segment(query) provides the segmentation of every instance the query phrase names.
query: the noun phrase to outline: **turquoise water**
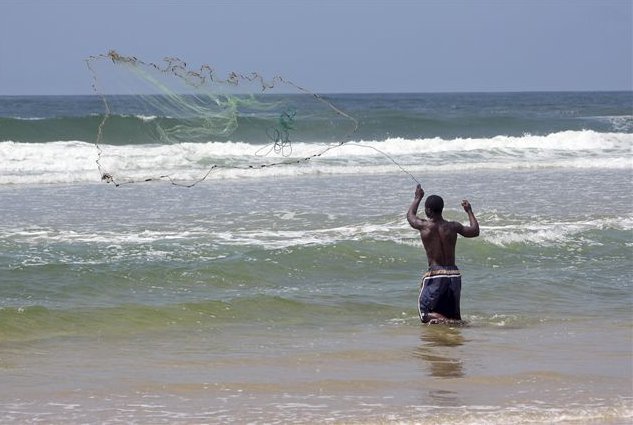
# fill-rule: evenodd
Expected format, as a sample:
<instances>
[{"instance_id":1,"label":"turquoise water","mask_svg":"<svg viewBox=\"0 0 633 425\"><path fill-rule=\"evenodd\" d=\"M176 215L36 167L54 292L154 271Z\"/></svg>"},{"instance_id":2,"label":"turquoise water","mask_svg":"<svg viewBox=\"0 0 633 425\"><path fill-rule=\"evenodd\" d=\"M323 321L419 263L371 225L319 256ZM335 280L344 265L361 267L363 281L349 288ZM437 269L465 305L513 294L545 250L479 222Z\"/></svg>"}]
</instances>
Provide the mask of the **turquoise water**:
<instances>
[{"instance_id":1,"label":"turquoise water","mask_svg":"<svg viewBox=\"0 0 633 425\"><path fill-rule=\"evenodd\" d=\"M349 422L480 423L628 423L633 415L631 386L633 229L631 93L530 93L501 95L338 95L336 103L359 119L359 135L343 146L305 163L256 170L223 168L192 188L175 187L167 181L114 185L102 183L95 163L98 153L88 134L100 104L96 98L0 98L2 119L11 121L9 133L0 125L0 413L3 422L278 423ZM462 314L469 324L462 328L421 326L417 313L417 293L425 257L417 234L404 219L417 182L445 199L447 218L467 222L459 202L469 199L482 227L480 238L458 241L457 262L463 274ZM169 145L134 143L103 146L103 160L125 180L166 172L188 182L216 162L248 164L259 144L249 139ZM13 124L27 120L47 130L33 137ZM319 143L304 142L293 149L321 149ZM81 120L81 132L63 126ZM351 145L359 142L381 151Z\"/></svg>"}]
</instances>

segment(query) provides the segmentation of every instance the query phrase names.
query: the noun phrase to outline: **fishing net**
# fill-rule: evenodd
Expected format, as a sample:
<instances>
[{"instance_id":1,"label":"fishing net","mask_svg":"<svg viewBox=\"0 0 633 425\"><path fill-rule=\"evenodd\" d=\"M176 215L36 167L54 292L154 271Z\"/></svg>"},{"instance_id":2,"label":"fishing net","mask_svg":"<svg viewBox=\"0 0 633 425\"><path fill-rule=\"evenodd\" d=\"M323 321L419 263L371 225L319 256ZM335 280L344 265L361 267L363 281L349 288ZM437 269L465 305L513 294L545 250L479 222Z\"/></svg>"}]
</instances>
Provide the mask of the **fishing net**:
<instances>
[{"instance_id":1,"label":"fishing net","mask_svg":"<svg viewBox=\"0 0 633 425\"><path fill-rule=\"evenodd\" d=\"M178 58L168 57L157 63L143 61L135 57L122 55L113 50L107 53L86 58L86 62L92 76L93 89L102 99L104 114L99 115L95 143L98 153L96 161L102 180L118 185L143 181L166 180L178 185L192 186L206 179L211 173L226 170L250 170L303 164L348 141L358 127L357 120L337 107L325 97L310 91L280 76L267 79L257 73L218 72L209 65L193 68Z\"/></svg>"}]
</instances>

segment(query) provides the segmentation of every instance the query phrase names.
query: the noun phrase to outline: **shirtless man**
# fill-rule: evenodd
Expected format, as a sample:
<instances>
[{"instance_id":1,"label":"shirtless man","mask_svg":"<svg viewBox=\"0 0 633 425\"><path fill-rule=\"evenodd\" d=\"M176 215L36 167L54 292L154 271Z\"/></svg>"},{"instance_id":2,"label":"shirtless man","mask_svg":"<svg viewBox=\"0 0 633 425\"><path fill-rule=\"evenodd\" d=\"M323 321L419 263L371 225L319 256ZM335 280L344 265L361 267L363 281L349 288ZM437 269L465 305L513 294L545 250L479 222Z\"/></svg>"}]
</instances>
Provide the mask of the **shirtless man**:
<instances>
[{"instance_id":1,"label":"shirtless man","mask_svg":"<svg viewBox=\"0 0 633 425\"><path fill-rule=\"evenodd\" d=\"M442 214L444 203L441 197L434 195L429 196L425 203L425 213L428 219L422 219L416 216L420 202L424 196L424 191L418 183L416 189L414 199L407 213L407 220L412 227L419 230L428 261L429 268L423 277L419 298L419 314L423 323L441 323L449 321L461 321L460 308L461 275L455 263L455 248L458 234L468 238L479 236L479 225L468 200L462 200L462 206L469 217L469 225L465 226L457 222L450 222L443 219Z\"/></svg>"}]
</instances>

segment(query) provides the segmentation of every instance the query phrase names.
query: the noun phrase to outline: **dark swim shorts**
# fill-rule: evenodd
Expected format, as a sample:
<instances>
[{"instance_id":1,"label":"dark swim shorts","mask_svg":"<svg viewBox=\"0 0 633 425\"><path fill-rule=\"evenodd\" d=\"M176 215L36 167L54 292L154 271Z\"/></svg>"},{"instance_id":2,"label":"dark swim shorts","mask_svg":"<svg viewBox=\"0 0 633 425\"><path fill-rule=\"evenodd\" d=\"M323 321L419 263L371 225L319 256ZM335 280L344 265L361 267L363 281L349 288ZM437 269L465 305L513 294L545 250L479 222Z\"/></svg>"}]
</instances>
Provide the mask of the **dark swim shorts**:
<instances>
[{"instance_id":1,"label":"dark swim shorts","mask_svg":"<svg viewBox=\"0 0 633 425\"><path fill-rule=\"evenodd\" d=\"M456 266L433 266L423 275L419 297L419 314L423 323L428 323L431 318L427 315L433 312L441 314L447 318L453 320L461 320L460 309L461 277L460 272Z\"/></svg>"}]
</instances>

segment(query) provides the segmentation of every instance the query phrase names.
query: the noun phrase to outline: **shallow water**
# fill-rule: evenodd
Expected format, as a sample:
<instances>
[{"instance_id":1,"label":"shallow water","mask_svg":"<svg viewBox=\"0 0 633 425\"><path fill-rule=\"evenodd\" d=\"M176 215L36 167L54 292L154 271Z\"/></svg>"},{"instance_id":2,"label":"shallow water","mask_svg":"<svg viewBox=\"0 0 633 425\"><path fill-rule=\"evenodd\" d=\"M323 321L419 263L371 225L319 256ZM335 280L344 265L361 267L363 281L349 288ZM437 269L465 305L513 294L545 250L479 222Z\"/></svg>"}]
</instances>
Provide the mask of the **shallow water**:
<instances>
[{"instance_id":1,"label":"shallow water","mask_svg":"<svg viewBox=\"0 0 633 425\"><path fill-rule=\"evenodd\" d=\"M262 170L225 170L188 189L162 181L115 186L96 182L95 147L86 141L14 142L0 141L0 228L0 421L7 423L252 423L503 423L624 424L633 420L632 357L633 204L630 115L621 115L626 93L609 106L604 94L595 94L594 118L585 107L562 119L559 112L583 97L550 95L561 107L535 114L534 97L469 97L470 109L443 109L447 120L437 138L407 139L405 133L383 140L378 123L371 143L392 156L411 176L375 150L339 151L309 163ZM414 176L428 192L444 196L446 218L467 222L459 202L469 199L481 225L480 238L458 240L457 263L464 275L461 308L466 327L422 326L417 315L417 295L425 260L419 237L404 219L415 189ZM129 162L116 170L138 176L163 165L170 172L198 175L209 162L208 150L220 147L225 161L244 147L226 144L175 145L157 156L147 155L154 148L143 144L104 147L115 163L122 148ZM402 122L424 112L423 97L373 97L401 111L397 119L383 111L379 121L398 132L406 127ZM515 123L510 138L503 133L493 103L517 116L530 109L541 135L521 135L529 120ZM476 115L478 101L483 115L472 138L451 138L452 131L468 132L456 122ZM374 113L364 99L347 96L346 105L366 117ZM439 107L453 99L438 97ZM583 129L568 124L581 120Z\"/></svg>"},{"instance_id":2,"label":"shallow water","mask_svg":"<svg viewBox=\"0 0 633 425\"><path fill-rule=\"evenodd\" d=\"M415 304L422 265L421 243L403 219L414 188L399 175L239 182L224 182L187 189L158 185L117 188L109 186L41 186L3 189L3 259L5 263L0 354L4 421L67 421L195 423L204 422L385 422L524 423L537 422L625 423L631 416L631 366L630 279L620 278L631 270L629 196L607 183L617 172L594 172L592 192L569 190L586 176L581 172L546 170L534 186L523 183L523 191L532 192L557 174L558 196L545 192L530 203L500 189L494 173L442 175L433 185L460 188L447 199L447 217L464 219L455 206L467 192L483 227L480 239L458 241L458 261L463 273L462 312L469 325L457 328L420 326ZM589 218L583 211L594 211L604 196L612 200L607 208Z\"/></svg>"}]
</instances>

